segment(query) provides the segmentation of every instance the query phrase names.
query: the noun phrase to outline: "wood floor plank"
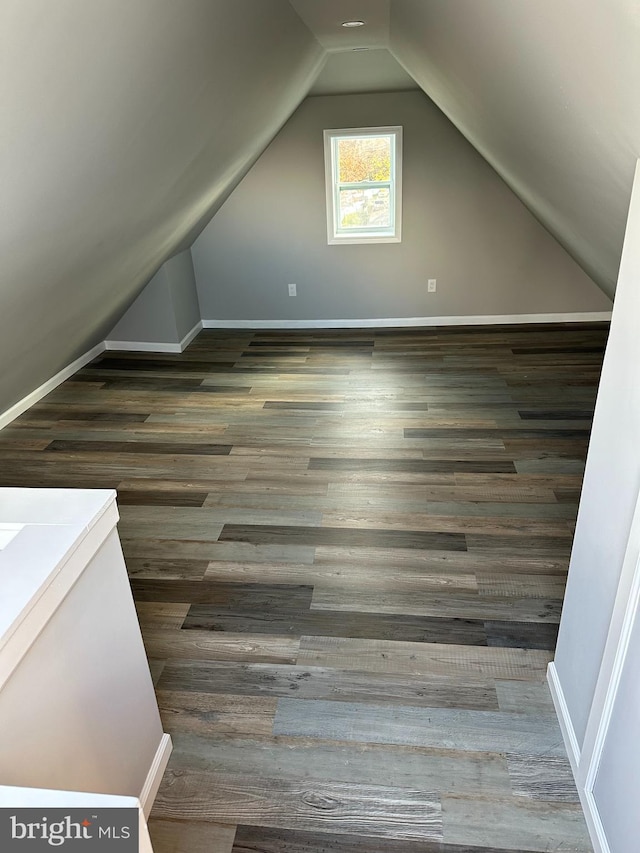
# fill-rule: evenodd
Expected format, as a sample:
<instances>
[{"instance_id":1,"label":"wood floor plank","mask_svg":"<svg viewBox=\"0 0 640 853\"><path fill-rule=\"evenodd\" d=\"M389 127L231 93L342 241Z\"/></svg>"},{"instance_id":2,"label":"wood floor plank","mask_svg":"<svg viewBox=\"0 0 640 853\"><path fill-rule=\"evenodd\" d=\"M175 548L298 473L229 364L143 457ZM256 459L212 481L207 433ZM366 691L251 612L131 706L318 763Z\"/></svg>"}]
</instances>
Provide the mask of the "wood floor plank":
<instances>
[{"instance_id":1,"label":"wood floor plank","mask_svg":"<svg viewBox=\"0 0 640 853\"><path fill-rule=\"evenodd\" d=\"M50 452L60 451L65 452L118 453L144 453L160 455L165 454L180 454L197 456L206 455L229 455L232 446L223 444L208 444L171 443L132 441L77 441L53 440L46 449Z\"/></svg>"},{"instance_id":2,"label":"wood floor plank","mask_svg":"<svg viewBox=\"0 0 640 853\"><path fill-rule=\"evenodd\" d=\"M329 565L314 565L287 563L264 563L234 562L221 560L208 562L206 569L206 577L212 580L249 583L257 583L264 579L266 572L275 583L320 585L326 588L338 587L346 594L348 589L361 587L365 581L370 587L382 590L392 588L415 591L417 595L424 591L443 590L478 590L478 583L476 574L448 569L445 563L439 572L435 566L433 571L404 569L396 565L395 561L387 560L383 567L373 564L363 565L354 558L346 562Z\"/></svg>"},{"instance_id":3,"label":"wood floor plank","mask_svg":"<svg viewBox=\"0 0 640 853\"><path fill-rule=\"evenodd\" d=\"M537 408L535 409L522 409L518 410L519 417L525 420L578 420L585 419L590 420L593 416L593 408L583 408L565 409L557 408L553 409Z\"/></svg>"},{"instance_id":4,"label":"wood floor plank","mask_svg":"<svg viewBox=\"0 0 640 853\"><path fill-rule=\"evenodd\" d=\"M541 801L579 803L579 798L568 758L564 755L559 756L545 755L507 754L506 759L513 792L515 795Z\"/></svg>"},{"instance_id":5,"label":"wood floor plank","mask_svg":"<svg viewBox=\"0 0 640 853\"><path fill-rule=\"evenodd\" d=\"M126 505L149 506L166 506L201 507L207 498L208 492L195 492L175 491L144 489L129 490L119 489L117 501L120 506Z\"/></svg>"},{"instance_id":6,"label":"wood floor plank","mask_svg":"<svg viewBox=\"0 0 640 853\"><path fill-rule=\"evenodd\" d=\"M478 534L489 534L493 536L521 536L525 535L561 537L570 541L571 534L564 519L512 518L501 516L493 517L459 515L455 516L438 515L425 512L402 512L386 513L373 510L360 514L350 514L343 511L325 511L322 516L322 522L326 527L356 529L381 529L411 531L433 531L441 533Z\"/></svg>"},{"instance_id":7,"label":"wood floor plank","mask_svg":"<svg viewBox=\"0 0 640 853\"><path fill-rule=\"evenodd\" d=\"M346 518L363 515L367 526L376 521L382 527L390 526L411 529L410 518L414 516L419 530L429 523L434 530L453 526L458 518L468 526L466 519L479 519L484 528L509 523L519 533L528 528L533 532L544 532L543 519L550 522L575 519L577 508L574 501L565 500L559 501L553 491L545 492L546 502L541 501L540 493L533 495L537 501L519 503L513 492L498 494L479 489L465 500L455 501L427 501L427 487L387 484L374 489L348 484L341 491L307 487L297 488L291 483L284 483L278 488L250 488L251 483L244 482L236 487L213 491L206 496L205 506L212 507L250 508L259 510L270 509L317 509L325 515L343 513ZM558 522L551 530L566 534L566 528ZM388 516L392 524L385 524L383 518ZM175 494L179 500L181 493Z\"/></svg>"},{"instance_id":8,"label":"wood floor plank","mask_svg":"<svg viewBox=\"0 0 640 853\"><path fill-rule=\"evenodd\" d=\"M127 571L130 578L169 580L203 580L209 565L209 561L205 560L140 558L127 557Z\"/></svg>"},{"instance_id":9,"label":"wood floor plank","mask_svg":"<svg viewBox=\"0 0 640 853\"><path fill-rule=\"evenodd\" d=\"M458 462L454 460L426 460L378 459L374 458L366 459L332 458L312 457L309 462L309 470L340 471L367 471L401 473L453 473L457 472L478 473L511 473L516 471L513 462L507 461L476 462L472 461Z\"/></svg>"},{"instance_id":10,"label":"wood floor plank","mask_svg":"<svg viewBox=\"0 0 640 853\"><path fill-rule=\"evenodd\" d=\"M513 597L522 597L563 600L566 580L563 576L549 577L548 575L522 574L515 576L506 575L502 572L498 573L477 572L477 587L479 595Z\"/></svg>"},{"instance_id":11,"label":"wood floor plank","mask_svg":"<svg viewBox=\"0 0 640 853\"><path fill-rule=\"evenodd\" d=\"M524 851L539 851L560 850L567 853L593 853L582 813L578 805L529 802L523 798L507 800L476 799L458 796L444 796L443 804L444 839L446 843L478 845L500 848L515 846Z\"/></svg>"},{"instance_id":12,"label":"wood floor plank","mask_svg":"<svg viewBox=\"0 0 640 853\"><path fill-rule=\"evenodd\" d=\"M457 533L436 533L417 531L374 530L340 528L273 525L235 524L225 524L219 537L220 541L247 542L253 544L290 544L359 546L368 547L406 547L427 550L441 550L462 551L466 550L465 536Z\"/></svg>"},{"instance_id":13,"label":"wood floor plank","mask_svg":"<svg viewBox=\"0 0 640 853\"><path fill-rule=\"evenodd\" d=\"M442 825L439 799L434 793L423 790L397 789L383 786L292 782L275 778L244 777L225 774L169 771L165 774L154 808L155 817L174 818L187 817L224 823L242 823L250 816L262 826L340 832L345 834L397 839L442 840Z\"/></svg>"},{"instance_id":14,"label":"wood floor plank","mask_svg":"<svg viewBox=\"0 0 640 853\"><path fill-rule=\"evenodd\" d=\"M274 510L266 509L258 511L254 509L208 507L126 506L121 509L122 523L133 529L146 529L155 524L157 528L162 521L164 529L203 531L207 533L225 526L232 530L243 527L247 522L251 522L251 526L259 530L291 525L307 530L307 525L319 524L322 516L320 512L311 510L298 510L293 507L283 510ZM227 530L225 537L229 538Z\"/></svg>"},{"instance_id":15,"label":"wood floor plank","mask_svg":"<svg viewBox=\"0 0 640 853\"><path fill-rule=\"evenodd\" d=\"M355 669L383 673L393 672L420 675L437 674L500 679L505 680L546 681L546 669L553 655L546 651L511 648L489 648L431 643L427 644L325 637L302 637L298 662L302 666L328 666L351 670Z\"/></svg>"},{"instance_id":16,"label":"wood floor plank","mask_svg":"<svg viewBox=\"0 0 640 853\"><path fill-rule=\"evenodd\" d=\"M317 610L350 611L374 613L394 613L433 617L444 615L450 618L464 618L479 619L483 615L491 620L499 620L540 623L560 623L561 601L553 599L480 596L472 591L466 592L454 588L450 591L443 587L440 591L423 590L417 596L415 590L366 590L346 596L342 589L328 588L316 585L311 607Z\"/></svg>"},{"instance_id":17,"label":"wood floor plank","mask_svg":"<svg viewBox=\"0 0 640 853\"><path fill-rule=\"evenodd\" d=\"M141 601L169 602L174 601L190 601L198 604L213 605L230 610L245 607L272 610L276 612L293 613L309 609L313 590L312 586L302 585L221 583L209 580L195 581L177 581L132 579L131 584L136 600Z\"/></svg>"},{"instance_id":18,"label":"wood floor plank","mask_svg":"<svg viewBox=\"0 0 640 853\"><path fill-rule=\"evenodd\" d=\"M452 486L443 485L419 486L410 486L394 483L379 484L373 495L370 488L359 483L332 483L328 484L328 494L338 499L355 499L366 505L369 500L395 499L419 501L428 510L430 503L455 503L457 507L464 507L478 509L478 503L491 502L495 508L495 502L526 504L549 504L554 502L556 495L552 489L516 484L490 488L482 485Z\"/></svg>"},{"instance_id":19,"label":"wood floor plank","mask_svg":"<svg viewBox=\"0 0 640 853\"><path fill-rule=\"evenodd\" d=\"M557 718L553 715L516 715L500 712L406 706L390 708L385 705L282 698L278 702L273 731L277 735L366 743L378 743L425 747L437 747L450 750L495 753L503 751L518 754L565 756L564 746Z\"/></svg>"},{"instance_id":20,"label":"wood floor plank","mask_svg":"<svg viewBox=\"0 0 640 853\"><path fill-rule=\"evenodd\" d=\"M436 841L392 841L386 838L360 838L341 836L327 833L274 829L252 826L238 826L232 853L524 853L520 850L463 845L451 845ZM224 849L219 853L227 853ZM175 853L182 853L181 849Z\"/></svg>"},{"instance_id":21,"label":"wood floor plank","mask_svg":"<svg viewBox=\"0 0 640 853\"><path fill-rule=\"evenodd\" d=\"M160 688L157 692L157 698L163 723L166 729L170 730L174 738L179 733L205 736L208 743L215 735L226 738L247 737L271 737L277 703L277 699L272 697L245 696L206 692L165 690Z\"/></svg>"},{"instance_id":22,"label":"wood floor plank","mask_svg":"<svg viewBox=\"0 0 640 853\"><path fill-rule=\"evenodd\" d=\"M165 820L152 817L149 823L149 830L153 847L154 853L196 853L200 851L210 853L232 853L236 831L236 827L208 822L192 821L179 821Z\"/></svg>"},{"instance_id":23,"label":"wood floor plank","mask_svg":"<svg viewBox=\"0 0 640 853\"><path fill-rule=\"evenodd\" d=\"M373 744L342 743L296 738L238 735L233 729L231 738L225 730L208 732L203 728L201 732L180 731L175 734L172 765L175 769L237 773L250 766L258 776L269 775L276 766L281 778L357 784L387 785L403 789L432 788L443 792L508 797L511 793L511 784L505 756L485 753L479 754L440 749L421 749ZM402 761L397 761L398 749L402 755Z\"/></svg>"},{"instance_id":24,"label":"wood floor plank","mask_svg":"<svg viewBox=\"0 0 640 853\"><path fill-rule=\"evenodd\" d=\"M321 570L328 568L348 571L352 566L385 572L392 578L397 570L407 573L470 573L484 571L508 575L535 574L566 575L569 562L569 554L559 556L526 552L515 555L500 551L498 558L487 548L480 554L476 546L474 552L426 551L404 548L389 549L375 548L353 548L337 546L316 546L313 565Z\"/></svg>"},{"instance_id":25,"label":"wood floor plank","mask_svg":"<svg viewBox=\"0 0 640 853\"><path fill-rule=\"evenodd\" d=\"M404 613L369 613L348 611L310 610L306 607L296 611L292 609L284 610L270 607L257 607L255 597L244 607L240 602L232 608L193 604L183 624L182 628L218 632L222 631L246 633L287 635L296 637L320 634L324 636L378 639L411 642L458 643L464 641L468 645L487 645L487 634L483 622L472 619L405 615Z\"/></svg>"},{"instance_id":26,"label":"wood floor plank","mask_svg":"<svg viewBox=\"0 0 640 853\"><path fill-rule=\"evenodd\" d=\"M485 628L487 635L488 646L555 650L559 627L557 622L515 622L507 620L505 621L485 621Z\"/></svg>"},{"instance_id":27,"label":"wood floor plank","mask_svg":"<svg viewBox=\"0 0 640 853\"><path fill-rule=\"evenodd\" d=\"M279 562L312 565L315 554L315 547L285 544L281 545L254 545L250 543L209 541L204 539L200 541L178 537L174 539L150 538L135 538L122 537L123 549L127 558L144 559L207 561L226 560L236 562L241 559L255 564Z\"/></svg>"},{"instance_id":28,"label":"wood floor plank","mask_svg":"<svg viewBox=\"0 0 640 853\"><path fill-rule=\"evenodd\" d=\"M191 605L188 603L170 602L146 601L137 600L135 604L139 622L143 629L150 628L161 629L165 628L170 629L179 629L182 625Z\"/></svg>"},{"instance_id":29,"label":"wood floor plank","mask_svg":"<svg viewBox=\"0 0 640 853\"><path fill-rule=\"evenodd\" d=\"M224 633L190 630L169 630L153 626L144 628L143 637L148 656L168 661L173 659L207 661L225 661L260 662L282 664L294 663L299 652L299 640L289 637L267 636L258 634Z\"/></svg>"},{"instance_id":30,"label":"wood floor plank","mask_svg":"<svg viewBox=\"0 0 640 853\"><path fill-rule=\"evenodd\" d=\"M498 709L497 697L493 682L490 678L457 679L447 675L419 675L383 673L323 667L272 665L265 663L243 663L235 665L226 660L211 660L177 659L173 657L166 661L158 686L159 690L208 692L244 696L288 697L293 696L299 699L383 703L395 706L437 707L491 710Z\"/></svg>"},{"instance_id":31,"label":"wood floor plank","mask_svg":"<svg viewBox=\"0 0 640 853\"><path fill-rule=\"evenodd\" d=\"M520 714L553 713L554 707L549 688L547 682L504 680L496 679L495 684L498 697L499 707L501 711Z\"/></svg>"}]
</instances>

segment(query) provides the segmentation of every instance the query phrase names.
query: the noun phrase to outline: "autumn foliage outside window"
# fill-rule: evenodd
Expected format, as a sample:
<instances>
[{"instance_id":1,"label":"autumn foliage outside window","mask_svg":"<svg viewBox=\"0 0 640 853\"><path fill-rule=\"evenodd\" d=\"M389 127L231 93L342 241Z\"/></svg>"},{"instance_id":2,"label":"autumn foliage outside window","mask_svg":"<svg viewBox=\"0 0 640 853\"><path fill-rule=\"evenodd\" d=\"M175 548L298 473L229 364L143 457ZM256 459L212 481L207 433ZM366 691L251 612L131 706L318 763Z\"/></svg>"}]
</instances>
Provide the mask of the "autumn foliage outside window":
<instances>
[{"instance_id":1,"label":"autumn foliage outside window","mask_svg":"<svg viewBox=\"0 0 640 853\"><path fill-rule=\"evenodd\" d=\"M401 127L325 131L325 155L327 186L328 234L330 243L365 242L397 242L400 238L400 193Z\"/></svg>"}]
</instances>

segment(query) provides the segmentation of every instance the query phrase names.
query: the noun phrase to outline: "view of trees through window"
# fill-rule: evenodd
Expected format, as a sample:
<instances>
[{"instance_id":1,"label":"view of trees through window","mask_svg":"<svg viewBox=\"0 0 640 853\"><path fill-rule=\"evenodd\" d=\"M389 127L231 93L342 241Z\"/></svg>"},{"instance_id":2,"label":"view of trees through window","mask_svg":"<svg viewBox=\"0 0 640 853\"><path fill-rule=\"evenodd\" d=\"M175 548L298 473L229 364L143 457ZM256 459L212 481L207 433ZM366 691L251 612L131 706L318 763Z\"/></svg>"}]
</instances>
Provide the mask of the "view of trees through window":
<instances>
[{"instance_id":1,"label":"view of trees through window","mask_svg":"<svg viewBox=\"0 0 640 853\"><path fill-rule=\"evenodd\" d=\"M338 143L339 153L339 183L352 183L368 181L391 181L391 139L387 136L380 137L352 138L341 138Z\"/></svg>"},{"instance_id":2,"label":"view of trees through window","mask_svg":"<svg viewBox=\"0 0 640 853\"><path fill-rule=\"evenodd\" d=\"M356 137L338 139L338 170L340 211L339 220L341 228L376 227L389 227L391 223L390 202L391 160L391 138L387 136L369 137L362 138ZM370 181L374 186L349 188L347 184L359 184ZM387 185L375 186L375 183Z\"/></svg>"}]
</instances>

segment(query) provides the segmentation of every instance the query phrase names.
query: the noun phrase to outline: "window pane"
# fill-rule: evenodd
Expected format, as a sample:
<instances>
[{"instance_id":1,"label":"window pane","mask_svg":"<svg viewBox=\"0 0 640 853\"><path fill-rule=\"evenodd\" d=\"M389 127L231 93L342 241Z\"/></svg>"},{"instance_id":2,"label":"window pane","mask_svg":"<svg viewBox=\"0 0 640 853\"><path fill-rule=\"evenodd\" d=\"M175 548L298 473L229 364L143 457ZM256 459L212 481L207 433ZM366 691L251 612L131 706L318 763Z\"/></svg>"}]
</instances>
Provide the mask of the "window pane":
<instances>
[{"instance_id":1,"label":"window pane","mask_svg":"<svg viewBox=\"0 0 640 853\"><path fill-rule=\"evenodd\" d=\"M388 188L379 188L375 187L366 189L340 190L339 195L340 210L339 215L339 228L344 229L368 227L387 228L391 227L390 193Z\"/></svg>"},{"instance_id":2,"label":"window pane","mask_svg":"<svg viewBox=\"0 0 640 853\"><path fill-rule=\"evenodd\" d=\"M339 170L339 183L348 183L370 181L391 181L391 138L387 136L363 138L343 138L338 140Z\"/></svg>"}]
</instances>

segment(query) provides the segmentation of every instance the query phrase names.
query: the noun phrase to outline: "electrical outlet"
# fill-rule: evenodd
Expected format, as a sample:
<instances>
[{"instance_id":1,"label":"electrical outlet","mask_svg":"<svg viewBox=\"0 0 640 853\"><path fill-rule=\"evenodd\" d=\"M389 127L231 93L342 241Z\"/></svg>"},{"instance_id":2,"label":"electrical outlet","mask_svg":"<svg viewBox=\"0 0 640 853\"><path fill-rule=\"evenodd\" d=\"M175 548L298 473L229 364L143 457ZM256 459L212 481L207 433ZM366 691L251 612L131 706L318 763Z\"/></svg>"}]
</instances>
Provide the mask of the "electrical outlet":
<instances>
[{"instance_id":1,"label":"electrical outlet","mask_svg":"<svg viewBox=\"0 0 640 853\"><path fill-rule=\"evenodd\" d=\"M288 286L288 295L291 296L296 296L297 294L297 285L294 283L289 283Z\"/></svg>"},{"instance_id":2,"label":"electrical outlet","mask_svg":"<svg viewBox=\"0 0 640 853\"><path fill-rule=\"evenodd\" d=\"M432 293L436 292L437 286L437 280L435 279L429 279L428 282L428 292Z\"/></svg>"}]
</instances>

